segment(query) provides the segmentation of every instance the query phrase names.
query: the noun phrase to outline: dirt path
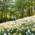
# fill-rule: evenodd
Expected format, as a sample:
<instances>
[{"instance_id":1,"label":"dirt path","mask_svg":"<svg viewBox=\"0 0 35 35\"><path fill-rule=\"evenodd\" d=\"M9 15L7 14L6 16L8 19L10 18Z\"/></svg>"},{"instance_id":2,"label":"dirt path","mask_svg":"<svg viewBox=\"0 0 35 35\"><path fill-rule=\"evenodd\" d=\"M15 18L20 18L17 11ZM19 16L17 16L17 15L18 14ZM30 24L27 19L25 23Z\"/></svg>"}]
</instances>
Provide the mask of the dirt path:
<instances>
[{"instance_id":1,"label":"dirt path","mask_svg":"<svg viewBox=\"0 0 35 35\"><path fill-rule=\"evenodd\" d=\"M21 24L25 23L23 24L29 23L27 24L34 23L35 23L35 16L31 16L29 17L25 17L21 19L16 20L16 24L14 24L14 21L10 21L6 22L0 24L0 28L7 28L5 29L9 28L7 29L12 28L16 28L18 25L18 28Z\"/></svg>"}]
</instances>

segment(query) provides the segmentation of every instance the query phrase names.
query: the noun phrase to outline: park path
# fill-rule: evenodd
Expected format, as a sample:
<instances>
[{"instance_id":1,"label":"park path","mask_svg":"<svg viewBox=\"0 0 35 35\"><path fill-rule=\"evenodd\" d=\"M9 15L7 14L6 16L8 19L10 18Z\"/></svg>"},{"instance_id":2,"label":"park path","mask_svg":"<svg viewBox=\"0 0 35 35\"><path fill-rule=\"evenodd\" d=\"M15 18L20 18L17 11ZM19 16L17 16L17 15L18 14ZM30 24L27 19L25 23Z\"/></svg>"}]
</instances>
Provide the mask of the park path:
<instances>
[{"instance_id":1,"label":"park path","mask_svg":"<svg viewBox=\"0 0 35 35\"><path fill-rule=\"evenodd\" d=\"M3 24L6 24L8 23L15 24L13 23L18 24L27 23L31 22L35 22L35 16L29 16L31 17L26 17L19 19L16 20L16 23L13 21L4 22Z\"/></svg>"},{"instance_id":2,"label":"park path","mask_svg":"<svg viewBox=\"0 0 35 35\"><path fill-rule=\"evenodd\" d=\"M35 22L35 16L29 16L31 17L26 17L19 19L17 19L15 24L19 24L31 22L31 21L34 22ZM14 24L14 21L7 21L9 22L5 22L2 24L7 23L5 24L9 23Z\"/></svg>"},{"instance_id":3,"label":"park path","mask_svg":"<svg viewBox=\"0 0 35 35\"><path fill-rule=\"evenodd\" d=\"M16 23L14 25L14 21L8 21L0 24L0 28L4 27L5 28L14 28L16 24L16 27L18 25L19 26L24 23L24 24L29 23L27 24L34 23L35 23L35 16L29 16L31 17L26 17L16 20Z\"/></svg>"}]
</instances>

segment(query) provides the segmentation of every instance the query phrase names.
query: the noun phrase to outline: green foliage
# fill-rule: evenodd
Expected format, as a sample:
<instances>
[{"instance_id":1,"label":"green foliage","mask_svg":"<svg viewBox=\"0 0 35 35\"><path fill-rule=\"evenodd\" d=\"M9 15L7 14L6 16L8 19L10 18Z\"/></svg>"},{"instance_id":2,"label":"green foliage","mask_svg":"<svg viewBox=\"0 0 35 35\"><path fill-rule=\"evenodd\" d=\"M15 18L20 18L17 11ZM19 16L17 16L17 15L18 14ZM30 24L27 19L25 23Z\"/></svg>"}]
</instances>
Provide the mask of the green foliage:
<instances>
[{"instance_id":1,"label":"green foliage","mask_svg":"<svg viewBox=\"0 0 35 35\"><path fill-rule=\"evenodd\" d=\"M0 33L2 35L5 33L3 32L9 33L8 35L25 35L27 30L28 29L30 29L32 32L31 28L32 30L32 25L35 24L35 23L31 23L33 24L23 24L16 28L11 29L13 28L9 29L5 29L4 27L4 31L1 30ZM16 24L16 26L17 26L17 25ZM27 27L28 25L28 28ZM18 30L18 28L19 28L19 29ZM8 30L8 31L7 32L7 30Z\"/></svg>"},{"instance_id":2,"label":"green foliage","mask_svg":"<svg viewBox=\"0 0 35 35\"><path fill-rule=\"evenodd\" d=\"M32 14L35 14L35 10L34 13L33 13L32 8L33 6L35 6L35 0L33 4L33 0L15 0L15 2L13 2L13 0L11 0L9 1L9 0L8 1L6 0L2 2L2 1L0 1L0 18L1 20L0 21L2 21L2 19L5 17L7 18L7 20L13 20L13 16L16 15L16 17L17 19L22 18L27 16L32 16ZM14 5L13 3L15 3ZM24 10L26 10L25 12ZM10 2L11 1L11 3ZM3 5L1 6L1 5ZM11 3L12 3L12 4ZM31 10L31 11L30 11ZM1 12L2 12L2 13Z\"/></svg>"}]
</instances>

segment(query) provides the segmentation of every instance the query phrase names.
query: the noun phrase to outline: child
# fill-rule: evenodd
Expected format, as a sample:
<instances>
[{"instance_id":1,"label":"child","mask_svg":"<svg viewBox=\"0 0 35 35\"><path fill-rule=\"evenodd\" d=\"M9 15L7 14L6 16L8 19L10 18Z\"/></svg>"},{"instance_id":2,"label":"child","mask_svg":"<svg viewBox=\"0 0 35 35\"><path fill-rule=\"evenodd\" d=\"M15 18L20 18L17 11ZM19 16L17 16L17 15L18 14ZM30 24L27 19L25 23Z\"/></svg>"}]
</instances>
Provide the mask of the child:
<instances>
[{"instance_id":1,"label":"child","mask_svg":"<svg viewBox=\"0 0 35 35\"><path fill-rule=\"evenodd\" d=\"M14 16L14 25L16 22L16 16Z\"/></svg>"}]
</instances>

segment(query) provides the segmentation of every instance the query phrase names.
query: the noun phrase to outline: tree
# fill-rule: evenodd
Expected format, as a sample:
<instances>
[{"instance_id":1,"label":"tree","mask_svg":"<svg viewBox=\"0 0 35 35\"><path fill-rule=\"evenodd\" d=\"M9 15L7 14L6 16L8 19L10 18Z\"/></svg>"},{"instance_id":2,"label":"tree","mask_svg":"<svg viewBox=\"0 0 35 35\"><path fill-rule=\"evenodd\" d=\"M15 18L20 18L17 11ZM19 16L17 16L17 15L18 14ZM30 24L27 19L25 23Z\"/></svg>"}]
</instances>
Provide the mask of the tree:
<instances>
[{"instance_id":1,"label":"tree","mask_svg":"<svg viewBox=\"0 0 35 35\"><path fill-rule=\"evenodd\" d=\"M28 9L26 10L30 9L31 11L32 6L33 6L32 1L33 0L16 0L16 7L21 13L23 18L24 14L24 9ZM29 14L30 14L30 10L29 12L28 10ZM31 13L32 13L33 12L31 12ZM29 16L30 16L31 15L29 15Z\"/></svg>"},{"instance_id":2,"label":"tree","mask_svg":"<svg viewBox=\"0 0 35 35\"><path fill-rule=\"evenodd\" d=\"M16 5L12 3L14 3L13 0L2 0L4 1L0 1L0 7L2 12L2 16L4 16L7 18L7 14L9 11L11 16L12 14L13 13L14 15L14 12L12 12L12 11L15 6ZM2 5L2 6L1 7L1 5ZM9 9L10 8L12 9ZM3 15L3 14L4 14L5 15ZM2 17L2 18L3 18L4 17Z\"/></svg>"}]
</instances>

